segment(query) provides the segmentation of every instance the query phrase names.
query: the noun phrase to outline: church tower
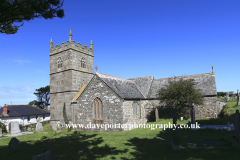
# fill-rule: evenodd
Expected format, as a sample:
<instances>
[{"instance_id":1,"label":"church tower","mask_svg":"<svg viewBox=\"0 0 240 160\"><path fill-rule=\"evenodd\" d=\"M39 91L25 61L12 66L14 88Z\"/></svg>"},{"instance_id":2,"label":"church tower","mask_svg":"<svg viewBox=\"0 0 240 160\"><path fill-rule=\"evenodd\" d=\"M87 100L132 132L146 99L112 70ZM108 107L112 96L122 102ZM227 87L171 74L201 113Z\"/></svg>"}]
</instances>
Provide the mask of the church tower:
<instances>
[{"instance_id":1,"label":"church tower","mask_svg":"<svg viewBox=\"0 0 240 160\"><path fill-rule=\"evenodd\" d=\"M83 86L83 85L87 85L92 78L94 74L94 65L93 46L92 39L89 48L85 45L81 46L81 43L77 42L77 45L72 38L73 35L70 29L69 38L68 43L62 42L61 47L58 43L54 48L52 38L50 44L50 104L51 124L53 129L55 130L56 124L59 120L63 118L63 112L62 114L64 103L65 103L66 112L68 119L72 120L72 113L71 102L76 95Z\"/></svg>"}]
</instances>

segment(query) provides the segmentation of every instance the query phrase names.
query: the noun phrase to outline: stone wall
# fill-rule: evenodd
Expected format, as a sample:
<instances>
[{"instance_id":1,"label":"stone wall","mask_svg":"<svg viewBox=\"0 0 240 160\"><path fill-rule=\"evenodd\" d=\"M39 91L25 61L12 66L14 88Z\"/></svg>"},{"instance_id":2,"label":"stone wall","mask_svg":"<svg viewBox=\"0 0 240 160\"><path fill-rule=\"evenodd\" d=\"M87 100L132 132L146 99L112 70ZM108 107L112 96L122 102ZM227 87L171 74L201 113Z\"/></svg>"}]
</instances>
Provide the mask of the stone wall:
<instances>
[{"instance_id":1,"label":"stone wall","mask_svg":"<svg viewBox=\"0 0 240 160\"><path fill-rule=\"evenodd\" d=\"M196 105L196 113L195 118L217 118L219 113L221 112L223 105L223 103L219 103L219 101L217 104L217 97L215 96L213 97L205 97L204 100L205 100L204 105Z\"/></svg>"},{"instance_id":2,"label":"stone wall","mask_svg":"<svg viewBox=\"0 0 240 160\"><path fill-rule=\"evenodd\" d=\"M134 123L139 125L140 124L144 124L148 122L149 116L150 116L152 111L154 111L154 108L158 107L160 101L158 100L124 100L123 105L123 124L134 124ZM139 112L138 113L140 114L134 115L133 112L133 103L136 102L138 103ZM127 128L124 130L129 130L132 128Z\"/></svg>"},{"instance_id":3,"label":"stone wall","mask_svg":"<svg viewBox=\"0 0 240 160\"><path fill-rule=\"evenodd\" d=\"M122 124L123 120L123 116L122 101L113 91L106 86L104 82L102 82L99 78L95 76L95 77L91 82L88 87L86 91L85 89L83 92L77 100L77 104L73 104L74 108L74 123L77 124L84 124L86 125L91 123L92 124L96 124L94 121L93 109L92 104L95 98L99 98L102 102L103 108L103 122L98 124ZM118 128L114 128L112 129L110 128L106 130L102 127L101 131L118 131L122 130Z\"/></svg>"}]
</instances>

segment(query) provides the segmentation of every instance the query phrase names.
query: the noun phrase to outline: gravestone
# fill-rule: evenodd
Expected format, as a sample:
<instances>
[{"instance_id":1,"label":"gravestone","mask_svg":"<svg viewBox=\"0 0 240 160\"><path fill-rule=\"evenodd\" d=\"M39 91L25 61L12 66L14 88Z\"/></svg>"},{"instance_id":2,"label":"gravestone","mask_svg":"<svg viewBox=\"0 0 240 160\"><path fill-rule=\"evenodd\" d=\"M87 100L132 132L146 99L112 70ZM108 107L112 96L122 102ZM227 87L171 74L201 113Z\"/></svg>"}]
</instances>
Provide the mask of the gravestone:
<instances>
[{"instance_id":1,"label":"gravestone","mask_svg":"<svg viewBox=\"0 0 240 160\"><path fill-rule=\"evenodd\" d=\"M62 126L62 128L65 128L66 124L65 126L65 122L64 119L60 119L60 122Z\"/></svg>"},{"instance_id":2,"label":"gravestone","mask_svg":"<svg viewBox=\"0 0 240 160\"><path fill-rule=\"evenodd\" d=\"M158 109L156 107L155 112L156 122L159 118Z\"/></svg>"},{"instance_id":3,"label":"gravestone","mask_svg":"<svg viewBox=\"0 0 240 160\"><path fill-rule=\"evenodd\" d=\"M69 121L68 131L71 131L73 128L73 122L71 121Z\"/></svg>"},{"instance_id":4,"label":"gravestone","mask_svg":"<svg viewBox=\"0 0 240 160\"><path fill-rule=\"evenodd\" d=\"M51 151L50 150L42 154L38 155L32 157L32 160L51 160Z\"/></svg>"},{"instance_id":5,"label":"gravestone","mask_svg":"<svg viewBox=\"0 0 240 160\"><path fill-rule=\"evenodd\" d=\"M37 120L36 129L37 133L39 131L43 131L43 128L42 123L40 123L41 120L38 116Z\"/></svg>"},{"instance_id":6,"label":"gravestone","mask_svg":"<svg viewBox=\"0 0 240 160\"><path fill-rule=\"evenodd\" d=\"M226 96L226 100L229 101L229 94L227 92Z\"/></svg>"},{"instance_id":7,"label":"gravestone","mask_svg":"<svg viewBox=\"0 0 240 160\"><path fill-rule=\"evenodd\" d=\"M2 128L0 128L0 139L2 136Z\"/></svg>"},{"instance_id":8,"label":"gravestone","mask_svg":"<svg viewBox=\"0 0 240 160\"><path fill-rule=\"evenodd\" d=\"M17 121L12 121L10 126L10 130L11 134L16 134L21 132L19 128L19 122Z\"/></svg>"},{"instance_id":9,"label":"gravestone","mask_svg":"<svg viewBox=\"0 0 240 160\"><path fill-rule=\"evenodd\" d=\"M239 110L236 110L235 117L235 138L238 139L239 139Z\"/></svg>"},{"instance_id":10,"label":"gravestone","mask_svg":"<svg viewBox=\"0 0 240 160\"><path fill-rule=\"evenodd\" d=\"M20 150L19 149L19 140L17 138L13 137L10 141L8 145L9 145L9 149L10 153L13 152Z\"/></svg>"},{"instance_id":11,"label":"gravestone","mask_svg":"<svg viewBox=\"0 0 240 160\"><path fill-rule=\"evenodd\" d=\"M56 126L56 132L58 133L62 132L63 128L62 123L60 122L58 122Z\"/></svg>"},{"instance_id":12,"label":"gravestone","mask_svg":"<svg viewBox=\"0 0 240 160\"><path fill-rule=\"evenodd\" d=\"M237 105L240 105L239 92L239 90L237 90Z\"/></svg>"},{"instance_id":13,"label":"gravestone","mask_svg":"<svg viewBox=\"0 0 240 160\"><path fill-rule=\"evenodd\" d=\"M191 109L191 124L195 124L195 106L193 105Z\"/></svg>"}]
</instances>

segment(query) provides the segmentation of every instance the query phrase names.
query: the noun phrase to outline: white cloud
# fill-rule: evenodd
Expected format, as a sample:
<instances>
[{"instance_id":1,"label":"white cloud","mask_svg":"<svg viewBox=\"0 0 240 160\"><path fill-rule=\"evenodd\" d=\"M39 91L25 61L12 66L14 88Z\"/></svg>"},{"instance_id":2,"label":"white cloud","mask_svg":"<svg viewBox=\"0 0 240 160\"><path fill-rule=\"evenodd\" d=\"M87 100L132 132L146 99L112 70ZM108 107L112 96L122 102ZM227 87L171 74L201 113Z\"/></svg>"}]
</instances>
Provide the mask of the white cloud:
<instances>
[{"instance_id":1,"label":"white cloud","mask_svg":"<svg viewBox=\"0 0 240 160\"><path fill-rule=\"evenodd\" d=\"M33 94L38 87L28 86L17 86L11 87L7 86L4 86L0 87L0 106L6 104L11 104L12 101L12 104L27 104L31 101L32 101L37 98L34 94Z\"/></svg>"},{"instance_id":2,"label":"white cloud","mask_svg":"<svg viewBox=\"0 0 240 160\"><path fill-rule=\"evenodd\" d=\"M40 87L30 86L17 86L11 87L7 86L3 86L1 87L0 88L0 92L2 91L6 92L10 93L8 92L13 93L23 92L30 93L36 92L34 91Z\"/></svg>"}]
</instances>

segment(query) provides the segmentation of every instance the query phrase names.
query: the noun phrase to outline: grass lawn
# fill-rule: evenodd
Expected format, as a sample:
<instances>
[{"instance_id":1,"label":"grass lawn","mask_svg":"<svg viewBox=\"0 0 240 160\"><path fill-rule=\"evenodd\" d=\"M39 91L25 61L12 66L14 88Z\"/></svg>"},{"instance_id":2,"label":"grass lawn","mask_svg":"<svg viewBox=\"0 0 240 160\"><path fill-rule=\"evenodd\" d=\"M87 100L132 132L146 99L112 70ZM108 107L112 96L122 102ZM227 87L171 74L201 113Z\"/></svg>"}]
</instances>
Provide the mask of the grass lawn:
<instances>
[{"instance_id":1,"label":"grass lawn","mask_svg":"<svg viewBox=\"0 0 240 160\"><path fill-rule=\"evenodd\" d=\"M22 160L30 159L34 155L40 154L44 152L43 147L45 143L48 149L52 151L52 159L55 160L80 160L109 159L115 159L128 160L132 159L143 160L153 160L158 159L169 160L173 159L182 160L202 160L239 159L240 156L239 147L227 149L213 149L209 150L203 149L192 150L188 149L173 151L170 143L172 134L172 129L163 130L161 127L154 130L143 128L134 129L130 131L114 132L87 132L83 131L79 132L69 132L65 129L62 133L57 134L49 128L49 124L44 126L44 131L35 133L31 135L20 136L16 137L20 142L20 150L14 153L9 153L8 144L11 138L4 138L0 139L0 160ZM201 141L224 140L230 143L233 139L234 131L218 130L199 130L179 129L178 132L182 140L182 144L193 141ZM209 124L222 123L227 124L227 122L234 123L233 115L221 119L197 120L201 125L202 123ZM158 122L152 122L147 124L167 124L172 123L172 119L159 119ZM184 124L188 121L178 121L178 124ZM239 141L237 145L240 145ZM238 107L234 109L240 108Z\"/></svg>"}]
</instances>

